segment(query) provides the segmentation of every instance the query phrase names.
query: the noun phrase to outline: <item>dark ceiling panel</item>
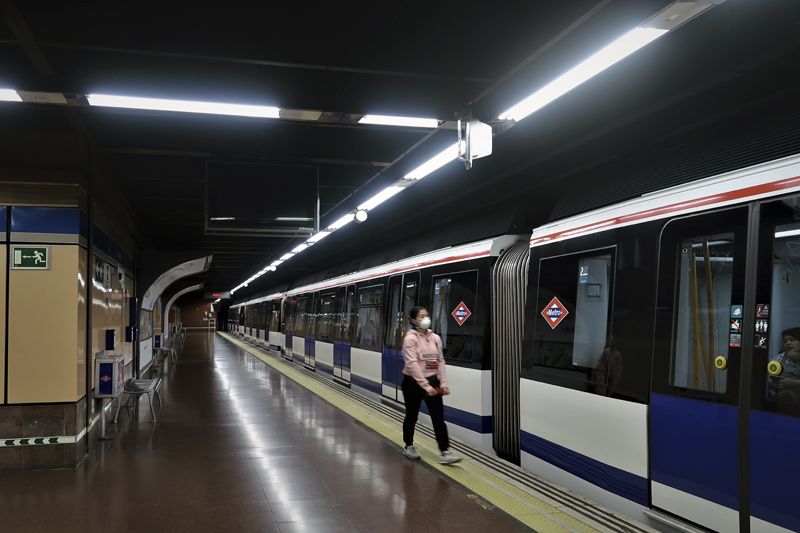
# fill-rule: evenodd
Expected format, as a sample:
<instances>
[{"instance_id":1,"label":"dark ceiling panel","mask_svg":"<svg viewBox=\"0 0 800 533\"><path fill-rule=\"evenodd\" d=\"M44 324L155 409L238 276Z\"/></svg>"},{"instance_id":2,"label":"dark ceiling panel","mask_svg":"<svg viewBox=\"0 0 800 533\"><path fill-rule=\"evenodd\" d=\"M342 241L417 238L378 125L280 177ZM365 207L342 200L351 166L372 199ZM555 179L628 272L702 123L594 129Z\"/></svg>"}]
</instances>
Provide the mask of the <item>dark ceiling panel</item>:
<instances>
[{"instance_id":1,"label":"dark ceiling panel","mask_svg":"<svg viewBox=\"0 0 800 533\"><path fill-rule=\"evenodd\" d=\"M434 116L446 120L467 109L485 122L670 2L666 0L624 0L552 2L511 1L377 2L352 7L333 2L312 8L301 2L180 7L173 3L15 2L55 76L39 77L14 36L0 24L0 84L27 89L51 88L71 93L100 92L257 103L347 113L377 112ZM653 188L681 177L669 172L684 153L701 160L718 136L741 142L749 119L795 114L798 74L800 4L796 0L726 1L495 138L494 154L468 171L454 162L374 211L364 225L351 224L241 294L334 265L354 265L367 248L382 258L507 231L524 232L556 213L568 213ZM455 140L454 130L428 131L195 115L82 108L68 120L65 108L0 103L0 167L86 168L85 137L95 144L102 174L122 190L137 217L137 239L140 249L215 253L210 271L198 277L211 290L228 290L299 240L206 234L203 205L205 172L210 161L233 165L305 165L319 172L321 209L329 223ZM271 193L256 182L225 198L215 191L219 206L269 218L290 192ZM763 149L758 158L792 144L775 140L775 150ZM419 244L388 249L413 236ZM237 194L251 205L235 206Z\"/></svg>"}]
</instances>

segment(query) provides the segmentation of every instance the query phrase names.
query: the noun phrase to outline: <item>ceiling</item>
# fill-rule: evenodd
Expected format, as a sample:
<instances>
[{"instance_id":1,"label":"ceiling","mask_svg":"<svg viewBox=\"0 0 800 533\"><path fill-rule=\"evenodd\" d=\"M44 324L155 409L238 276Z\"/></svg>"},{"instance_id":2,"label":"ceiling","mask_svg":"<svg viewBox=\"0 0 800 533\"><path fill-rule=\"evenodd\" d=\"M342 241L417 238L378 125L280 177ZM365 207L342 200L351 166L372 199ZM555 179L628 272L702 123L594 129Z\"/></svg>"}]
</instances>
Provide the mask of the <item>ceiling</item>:
<instances>
[{"instance_id":1,"label":"ceiling","mask_svg":"<svg viewBox=\"0 0 800 533\"><path fill-rule=\"evenodd\" d=\"M4 22L0 24L0 87L64 93L74 106L0 104L3 134L16 136L13 153L0 151L0 165L70 165L76 136L88 138L105 177L123 192L136 222L136 238L141 249L213 253L210 271L185 282L203 281L209 290L229 290L302 240L247 230L274 227L274 217L313 214L317 182L323 227L455 140L455 131L358 125L354 119L365 113L425 116L447 121L466 111L487 123L539 86L670 3L656 0L621 0L553 2L507 1L499 5L476 1L374 3L350 7L334 2L312 8L300 3L226 3L224 9L162 3L56 2L4 2ZM700 165L678 176L661 173L648 180L631 181L652 171L655 161L670 169L684 156L708 162L715 139L743 138L754 117L779 117L796 112L800 50L800 3L790 0L728 0L619 64L495 138L494 154L467 171L455 162L377 209L366 223L345 228L242 291L242 296L349 260L365 252L390 247L404 238L438 232L443 242L508 231L526 232L554 214L612 201L708 171ZM321 112L317 120L257 119L175 113L89 108L81 95L101 93L258 104ZM215 224L223 231L209 231L209 217L235 217L236 221Z\"/></svg>"}]
</instances>

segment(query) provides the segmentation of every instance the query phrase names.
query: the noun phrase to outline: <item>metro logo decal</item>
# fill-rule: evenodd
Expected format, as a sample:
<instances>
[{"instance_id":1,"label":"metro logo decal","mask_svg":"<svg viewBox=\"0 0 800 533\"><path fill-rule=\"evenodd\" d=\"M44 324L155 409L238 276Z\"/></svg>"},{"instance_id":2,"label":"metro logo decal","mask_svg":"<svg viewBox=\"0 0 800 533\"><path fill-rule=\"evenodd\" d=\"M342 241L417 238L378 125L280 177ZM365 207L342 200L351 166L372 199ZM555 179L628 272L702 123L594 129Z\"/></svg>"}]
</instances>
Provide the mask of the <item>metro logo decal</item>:
<instances>
[{"instance_id":1,"label":"metro logo decal","mask_svg":"<svg viewBox=\"0 0 800 533\"><path fill-rule=\"evenodd\" d=\"M547 305L541 312L541 314L552 329L555 329L560 323L569 313L566 307L559 301L557 297L553 297L551 301Z\"/></svg>"},{"instance_id":2,"label":"metro logo decal","mask_svg":"<svg viewBox=\"0 0 800 533\"><path fill-rule=\"evenodd\" d=\"M461 327L472 314L463 301L452 311L451 315L455 320Z\"/></svg>"}]
</instances>

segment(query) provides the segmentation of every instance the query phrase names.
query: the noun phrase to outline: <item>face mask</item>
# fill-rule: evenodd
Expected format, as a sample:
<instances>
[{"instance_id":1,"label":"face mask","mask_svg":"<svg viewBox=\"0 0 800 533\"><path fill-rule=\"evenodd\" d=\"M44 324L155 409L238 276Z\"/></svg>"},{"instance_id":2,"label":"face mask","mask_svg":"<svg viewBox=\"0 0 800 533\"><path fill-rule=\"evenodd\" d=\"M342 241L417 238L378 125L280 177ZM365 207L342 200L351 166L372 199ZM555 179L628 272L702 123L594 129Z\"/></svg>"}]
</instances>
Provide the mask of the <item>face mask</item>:
<instances>
[{"instance_id":1,"label":"face mask","mask_svg":"<svg viewBox=\"0 0 800 533\"><path fill-rule=\"evenodd\" d=\"M431 321L429 317L425 317L420 320L418 324L420 328L425 329L430 329L431 323Z\"/></svg>"}]
</instances>

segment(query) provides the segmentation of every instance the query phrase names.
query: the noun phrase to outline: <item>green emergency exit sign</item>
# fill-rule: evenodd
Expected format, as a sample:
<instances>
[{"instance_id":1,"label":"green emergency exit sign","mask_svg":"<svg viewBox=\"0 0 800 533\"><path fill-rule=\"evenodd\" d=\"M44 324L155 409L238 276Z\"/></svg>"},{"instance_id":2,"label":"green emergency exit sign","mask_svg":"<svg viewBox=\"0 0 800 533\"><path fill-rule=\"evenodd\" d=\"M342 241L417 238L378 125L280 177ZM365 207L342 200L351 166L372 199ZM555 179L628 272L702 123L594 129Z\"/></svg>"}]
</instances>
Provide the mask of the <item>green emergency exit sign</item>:
<instances>
[{"instance_id":1,"label":"green emergency exit sign","mask_svg":"<svg viewBox=\"0 0 800 533\"><path fill-rule=\"evenodd\" d=\"M45 270L49 269L50 246L26 246L12 245L11 256L11 268L16 269L24 269Z\"/></svg>"}]
</instances>

